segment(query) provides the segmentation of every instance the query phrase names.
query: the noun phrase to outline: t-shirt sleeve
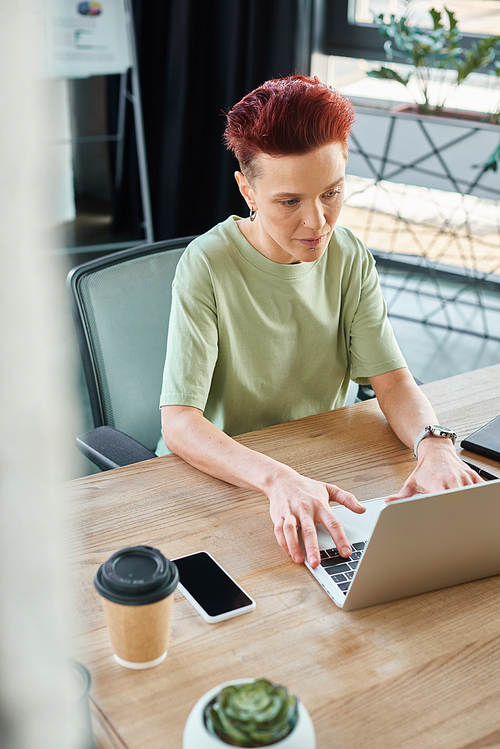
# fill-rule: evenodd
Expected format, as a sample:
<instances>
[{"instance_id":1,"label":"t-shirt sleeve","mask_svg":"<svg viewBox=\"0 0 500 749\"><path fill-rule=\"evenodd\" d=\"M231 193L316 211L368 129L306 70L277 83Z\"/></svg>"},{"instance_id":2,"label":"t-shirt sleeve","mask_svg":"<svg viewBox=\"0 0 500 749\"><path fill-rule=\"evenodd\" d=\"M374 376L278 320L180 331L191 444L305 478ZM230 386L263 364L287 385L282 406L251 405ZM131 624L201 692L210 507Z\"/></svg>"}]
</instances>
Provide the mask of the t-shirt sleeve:
<instances>
[{"instance_id":1,"label":"t-shirt sleeve","mask_svg":"<svg viewBox=\"0 0 500 749\"><path fill-rule=\"evenodd\" d=\"M209 269L203 255L190 258L185 254L179 263L172 289L172 300L167 343L167 349L160 400L160 406L169 405L182 405L194 407L204 410L208 396L218 352L218 338L216 302Z\"/></svg>"},{"instance_id":2,"label":"t-shirt sleeve","mask_svg":"<svg viewBox=\"0 0 500 749\"><path fill-rule=\"evenodd\" d=\"M397 343L390 323L387 316L387 309L381 291L373 257L369 251L363 248L362 271L362 279L358 305L351 324L350 339L351 379L360 384L368 384L368 378L400 368L406 367L406 362Z\"/></svg>"}]
</instances>

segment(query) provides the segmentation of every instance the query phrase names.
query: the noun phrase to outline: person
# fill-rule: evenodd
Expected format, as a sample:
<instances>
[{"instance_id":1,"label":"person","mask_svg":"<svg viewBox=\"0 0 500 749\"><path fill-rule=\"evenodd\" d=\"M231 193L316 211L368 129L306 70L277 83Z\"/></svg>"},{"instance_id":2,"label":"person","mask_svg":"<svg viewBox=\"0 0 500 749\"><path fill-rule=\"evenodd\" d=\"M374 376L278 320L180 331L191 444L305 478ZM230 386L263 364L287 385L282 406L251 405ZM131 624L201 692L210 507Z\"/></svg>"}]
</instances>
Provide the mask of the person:
<instances>
[{"instance_id":1,"label":"person","mask_svg":"<svg viewBox=\"0 0 500 749\"><path fill-rule=\"evenodd\" d=\"M172 293L172 303L161 401L163 439L167 448L198 469L234 485L266 494L278 544L298 563L305 561L298 533L300 528L309 565L316 567L320 560L315 524L320 524L328 531L341 554L348 557L351 550L343 529L329 505L334 501L359 514L365 509L348 490L303 476L289 466L237 443L232 436L339 407L345 403L350 380L371 385L384 415L399 439L411 448L426 426L437 424L436 414L409 372L392 332L371 254L350 231L337 225L343 199L349 132L355 113L349 101L318 79L296 75L268 81L244 97L228 114L224 141L240 163L235 179L251 213L248 218L232 216L189 244L178 265ZM418 446L418 464L394 499L478 482L482 479L458 459L452 441L427 433ZM196 178L193 174L193 194L196 198Z\"/></svg>"}]
</instances>

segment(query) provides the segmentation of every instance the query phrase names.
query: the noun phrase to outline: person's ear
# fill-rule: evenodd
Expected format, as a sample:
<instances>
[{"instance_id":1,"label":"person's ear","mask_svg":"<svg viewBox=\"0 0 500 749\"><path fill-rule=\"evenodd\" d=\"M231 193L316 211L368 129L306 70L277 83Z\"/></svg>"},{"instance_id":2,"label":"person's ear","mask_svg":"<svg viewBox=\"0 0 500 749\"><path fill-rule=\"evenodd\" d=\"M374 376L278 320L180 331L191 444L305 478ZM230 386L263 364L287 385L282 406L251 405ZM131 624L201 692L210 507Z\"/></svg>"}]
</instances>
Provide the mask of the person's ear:
<instances>
[{"instance_id":1,"label":"person's ear","mask_svg":"<svg viewBox=\"0 0 500 749\"><path fill-rule=\"evenodd\" d=\"M239 171L235 171L234 175L238 185L240 192L251 210L257 208L254 192L250 184L244 174Z\"/></svg>"}]
</instances>

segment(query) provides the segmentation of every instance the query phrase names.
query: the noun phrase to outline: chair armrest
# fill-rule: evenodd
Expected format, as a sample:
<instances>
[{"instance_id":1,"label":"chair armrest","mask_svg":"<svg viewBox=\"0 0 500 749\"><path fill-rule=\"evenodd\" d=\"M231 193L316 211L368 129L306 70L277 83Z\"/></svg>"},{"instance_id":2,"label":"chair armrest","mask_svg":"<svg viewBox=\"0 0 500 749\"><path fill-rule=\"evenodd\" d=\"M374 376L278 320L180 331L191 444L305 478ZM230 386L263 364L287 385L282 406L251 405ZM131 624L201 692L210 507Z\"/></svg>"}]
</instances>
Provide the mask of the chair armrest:
<instances>
[{"instance_id":1,"label":"chair armrest","mask_svg":"<svg viewBox=\"0 0 500 749\"><path fill-rule=\"evenodd\" d=\"M369 384L367 385L359 385L357 395L355 399L356 403L375 398L375 394L373 390Z\"/></svg>"},{"instance_id":2,"label":"chair armrest","mask_svg":"<svg viewBox=\"0 0 500 749\"><path fill-rule=\"evenodd\" d=\"M136 440L120 431L108 426L100 426L77 437L76 442L78 449L92 462L103 470L107 470L147 460L158 456Z\"/></svg>"},{"instance_id":3,"label":"chair armrest","mask_svg":"<svg viewBox=\"0 0 500 749\"><path fill-rule=\"evenodd\" d=\"M375 398L375 394L373 390L370 385L359 385L358 392L355 402L359 402ZM424 384L422 381L415 377L412 377L417 385L420 386Z\"/></svg>"}]
</instances>

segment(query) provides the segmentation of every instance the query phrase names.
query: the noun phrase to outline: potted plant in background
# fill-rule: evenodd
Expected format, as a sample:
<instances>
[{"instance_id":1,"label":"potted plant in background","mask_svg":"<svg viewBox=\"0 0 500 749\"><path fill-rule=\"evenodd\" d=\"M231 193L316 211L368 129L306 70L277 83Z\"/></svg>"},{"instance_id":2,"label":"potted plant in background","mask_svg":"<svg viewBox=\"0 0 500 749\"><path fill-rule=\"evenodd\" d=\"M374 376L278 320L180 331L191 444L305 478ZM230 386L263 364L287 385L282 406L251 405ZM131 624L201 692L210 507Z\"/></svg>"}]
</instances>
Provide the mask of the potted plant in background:
<instances>
[{"instance_id":1,"label":"potted plant in background","mask_svg":"<svg viewBox=\"0 0 500 749\"><path fill-rule=\"evenodd\" d=\"M499 155L500 113L497 102L495 111L480 113L444 109L444 105L450 94L468 78L470 74L489 66L496 85L500 88L500 64L496 59L500 44L500 36L484 37L473 43L470 49L463 49L460 44L462 38L455 13L451 9L443 13L431 9L432 27L426 30L411 24L411 14L397 20L393 15L387 23L382 15L375 19L386 41L384 47L390 63L397 60L413 66L407 74L385 65L368 72L371 78L395 82L412 91L414 80L417 84L416 105L403 105L390 111L362 106L356 107L357 117L352 133L348 172L352 175L431 188L496 200L500 199L500 186L494 172Z\"/></svg>"},{"instance_id":2,"label":"potted plant in background","mask_svg":"<svg viewBox=\"0 0 500 749\"><path fill-rule=\"evenodd\" d=\"M455 13L445 8L448 26L444 24L445 14L431 8L432 28L428 30L411 25L411 15L402 17L398 20L391 14L389 23L385 22L383 13L374 19L386 41L384 47L388 60L393 62L397 58L414 68L405 77L392 68L384 66L368 72L368 76L380 79L396 81L407 88L412 80L416 78L421 100L416 102L416 110L421 114L433 114L438 116L443 115L445 102L452 92L466 80L469 75L489 65L493 65L493 73L500 82L500 63L495 64L496 50L500 40L500 36L489 36L472 43L470 49L463 49L460 44L462 39ZM500 111L488 113L474 113L472 117L495 124L499 122ZM453 111L448 111L446 116L457 116ZM460 112L458 116L471 116L468 113Z\"/></svg>"},{"instance_id":3,"label":"potted plant in background","mask_svg":"<svg viewBox=\"0 0 500 749\"><path fill-rule=\"evenodd\" d=\"M209 691L196 703L187 720L183 738L183 749L221 749L225 746L248 747L264 747L271 746L275 749L315 749L316 744L314 728L310 717L302 703L284 687L275 685L265 679L246 679L224 683Z\"/></svg>"}]
</instances>

